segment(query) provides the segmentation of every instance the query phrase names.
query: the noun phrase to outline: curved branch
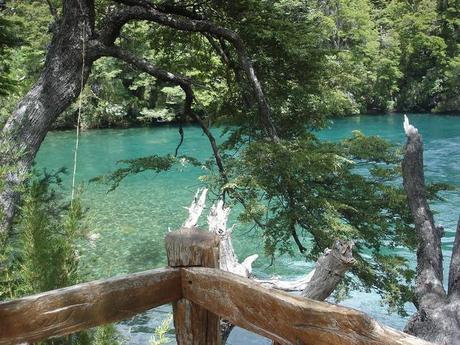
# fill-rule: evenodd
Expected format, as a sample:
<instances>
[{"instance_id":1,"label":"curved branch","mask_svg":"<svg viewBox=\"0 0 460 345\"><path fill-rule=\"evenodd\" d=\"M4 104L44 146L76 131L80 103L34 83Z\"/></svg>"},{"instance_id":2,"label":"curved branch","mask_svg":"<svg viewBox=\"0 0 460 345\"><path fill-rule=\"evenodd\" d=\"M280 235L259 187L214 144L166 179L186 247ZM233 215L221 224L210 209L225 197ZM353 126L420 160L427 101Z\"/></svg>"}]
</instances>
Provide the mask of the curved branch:
<instances>
[{"instance_id":1,"label":"curved branch","mask_svg":"<svg viewBox=\"0 0 460 345\"><path fill-rule=\"evenodd\" d=\"M270 108L266 99L261 85L256 74L251 61L248 56L244 43L236 33L228 29L216 25L210 21L193 19L183 16L162 12L151 6L138 6L134 5L139 1L126 0L124 3L133 5L116 9L109 13L101 25L102 29L99 36L102 43L107 46L111 45L119 34L123 25L132 20L144 20L151 21L164 26L183 31L201 33L224 39L231 43L237 52L240 63L252 87L254 95L257 101L261 122L268 137L272 140L278 142L278 136L271 114Z\"/></svg>"},{"instance_id":2,"label":"curved branch","mask_svg":"<svg viewBox=\"0 0 460 345\"><path fill-rule=\"evenodd\" d=\"M216 141L209 129L201 118L192 111L192 107L194 96L191 79L187 77L160 69L148 61L138 56L117 46L105 46L97 42L93 42L92 47L93 54L100 56L109 56L117 58L128 63L158 79L181 87L185 93L184 110L184 115L192 117L193 119L197 121L210 142L218 169L221 176L224 181L227 181L227 177L225 171L222 158L218 149Z\"/></svg>"}]
</instances>

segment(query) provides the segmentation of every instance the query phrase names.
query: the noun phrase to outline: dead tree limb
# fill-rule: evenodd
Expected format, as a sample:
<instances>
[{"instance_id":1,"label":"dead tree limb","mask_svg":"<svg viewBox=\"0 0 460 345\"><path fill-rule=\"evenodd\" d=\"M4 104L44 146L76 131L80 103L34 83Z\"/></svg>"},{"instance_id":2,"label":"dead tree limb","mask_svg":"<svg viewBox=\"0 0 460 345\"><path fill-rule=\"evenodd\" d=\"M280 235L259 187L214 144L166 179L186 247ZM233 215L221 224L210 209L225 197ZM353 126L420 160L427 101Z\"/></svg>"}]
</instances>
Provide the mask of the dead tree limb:
<instances>
[{"instance_id":1,"label":"dead tree limb","mask_svg":"<svg viewBox=\"0 0 460 345\"><path fill-rule=\"evenodd\" d=\"M409 123L408 119L405 115L404 128L407 138L402 165L403 181L408 203L414 220L418 243L417 254L417 270L414 303L418 311L411 317L404 331L429 341L443 345L460 343L460 308L458 288L459 266L460 225L457 230L450 267L449 286L448 294L443 286L443 273L441 239L442 233L434 224L433 216L427 201L423 165L423 143L422 138L417 129Z\"/></svg>"},{"instance_id":2,"label":"dead tree limb","mask_svg":"<svg viewBox=\"0 0 460 345\"><path fill-rule=\"evenodd\" d=\"M336 241L332 249L328 250L319 258L316 264L316 269L298 280L294 281L284 281L276 279L270 280L254 280L263 284L264 286L287 291L301 291L304 296L312 299L323 300L329 297L340 281L345 273L355 262L352 256L352 251L353 243L349 242ZM224 206L223 201L219 200L212 206L208 216L208 223L209 231L220 237L220 269L245 277L250 277L252 273L252 264L258 258L257 254L249 256L240 263L235 253L231 238L233 227L228 228L227 224L230 208ZM194 220L185 222L194 227L205 206L204 201L207 189L203 189L196 194L193 202L189 209L189 218ZM224 345L234 326L229 322L224 320L221 326L222 337Z\"/></svg>"}]
</instances>

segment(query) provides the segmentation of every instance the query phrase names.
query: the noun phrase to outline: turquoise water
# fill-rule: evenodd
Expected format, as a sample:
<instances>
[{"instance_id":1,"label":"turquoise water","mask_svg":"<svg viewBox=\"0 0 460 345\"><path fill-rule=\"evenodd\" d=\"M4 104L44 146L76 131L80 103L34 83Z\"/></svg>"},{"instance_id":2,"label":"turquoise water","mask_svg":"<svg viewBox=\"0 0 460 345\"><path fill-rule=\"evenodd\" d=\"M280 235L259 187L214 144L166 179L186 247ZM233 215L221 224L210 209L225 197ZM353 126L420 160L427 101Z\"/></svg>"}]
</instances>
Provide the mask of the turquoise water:
<instances>
[{"instance_id":1,"label":"turquoise water","mask_svg":"<svg viewBox=\"0 0 460 345\"><path fill-rule=\"evenodd\" d=\"M186 211L183 207L189 204L196 190L200 185L199 177L207 172L201 169L185 166L170 172L161 174L145 173L127 178L115 191L107 193L107 186L87 182L90 178L110 172L118 166L115 161L156 154L161 155L173 153L178 141L177 128L172 127L113 130L95 130L82 133L80 140L77 181L84 186L83 202L89 207L87 226L96 239L82 248L81 253L83 267L88 279L92 279L165 266L163 239L168 229L176 229L185 219ZM410 119L423 135L425 146L426 179L450 183L460 186L460 116L411 115ZM234 233L234 244L240 259L257 252L261 257L255 264L256 275L278 275L288 279L304 274L311 269L311 264L305 263L301 257L279 257L270 268L268 259L263 257L262 244L255 233L248 232L249 226L238 223ZM334 120L329 128L318 134L321 138L335 140L349 136L353 130L358 129L368 135L379 135L396 143L403 144L405 140L401 115L363 116ZM54 170L63 166L72 169L75 132L50 132L41 148L37 158L38 166ZM447 268L456 224L460 210L460 192L457 190L443 194L446 200L433 205L437 222L445 227L446 235L443 240L445 263ZM407 320L395 315L388 315L374 293L355 292L352 297L342 303L366 312L392 327L402 328ZM185 129L185 140L180 153L203 159L208 158L211 153L207 139L197 127L190 126ZM127 332L150 330L164 310L157 313L149 313L121 326ZM263 344L263 340L247 337L245 343ZM70 177L64 180L70 195ZM416 259L414 253L405 253L412 260Z\"/></svg>"}]
</instances>

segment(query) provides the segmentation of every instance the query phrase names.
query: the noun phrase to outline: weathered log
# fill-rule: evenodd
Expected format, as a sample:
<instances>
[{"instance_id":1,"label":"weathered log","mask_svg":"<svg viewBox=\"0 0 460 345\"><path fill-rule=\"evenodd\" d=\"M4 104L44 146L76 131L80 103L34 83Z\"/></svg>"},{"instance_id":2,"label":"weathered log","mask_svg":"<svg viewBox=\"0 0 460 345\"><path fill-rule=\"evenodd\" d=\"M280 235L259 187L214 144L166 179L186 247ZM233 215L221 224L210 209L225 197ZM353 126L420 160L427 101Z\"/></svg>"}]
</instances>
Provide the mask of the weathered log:
<instances>
[{"instance_id":1,"label":"weathered log","mask_svg":"<svg viewBox=\"0 0 460 345\"><path fill-rule=\"evenodd\" d=\"M346 272L354 265L355 261L352 255L353 242L349 241L343 241L337 240L331 249L326 249L324 253L317 261L314 269L306 275L298 279L288 281L276 278L270 279L253 279L264 286L290 292L299 291L304 296L313 299L320 300L324 300L330 296Z\"/></svg>"},{"instance_id":2,"label":"weathered log","mask_svg":"<svg viewBox=\"0 0 460 345\"><path fill-rule=\"evenodd\" d=\"M168 266L175 267L202 266L215 268L219 267L219 238L208 232L199 231L194 227L192 228L182 228L177 231L168 233L166 237L166 249L168 260ZM174 324L176 332L177 345L199 345L203 344L216 345L221 345L220 324L219 317L198 305L186 299L181 299L173 303Z\"/></svg>"},{"instance_id":3,"label":"weathered log","mask_svg":"<svg viewBox=\"0 0 460 345\"><path fill-rule=\"evenodd\" d=\"M329 297L342 279L345 273L354 265L355 261L352 255L353 242L347 242L336 240L331 250L326 251L318 260L312 277L301 294L305 297L322 301Z\"/></svg>"},{"instance_id":4,"label":"weathered log","mask_svg":"<svg viewBox=\"0 0 460 345\"><path fill-rule=\"evenodd\" d=\"M283 344L300 344L367 345L400 344L425 345L429 343L406 334L381 325L363 313L352 309L291 295L284 292L265 288L253 281L224 271L206 268L184 268L182 272L183 290L184 297L226 319L239 326Z\"/></svg>"},{"instance_id":5,"label":"weathered log","mask_svg":"<svg viewBox=\"0 0 460 345\"><path fill-rule=\"evenodd\" d=\"M423 145L422 138L417 129L409 123L407 116L405 116L404 127L407 138L402 166L404 188L414 221L418 244L417 255L417 269L415 293L415 303L417 310L406 326L405 331L426 340L440 344L460 344L460 305L458 287L460 244L460 226L458 227L451 259L449 283L449 292L445 291L443 284L443 273L441 239L442 231L435 226L432 213L427 202L423 166Z\"/></svg>"},{"instance_id":6,"label":"weathered log","mask_svg":"<svg viewBox=\"0 0 460 345\"><path fill-rule=\"evenodd\" d=\"M35 342L50 337L61 336L100 325L122 320L160 305L178 300L182 297L180 273L178 269L169 269L152 270L104 280L90 282L31 296L8 302L0 303L0 345L8 345L26 342Z\"/></svg>"}]
</instances>

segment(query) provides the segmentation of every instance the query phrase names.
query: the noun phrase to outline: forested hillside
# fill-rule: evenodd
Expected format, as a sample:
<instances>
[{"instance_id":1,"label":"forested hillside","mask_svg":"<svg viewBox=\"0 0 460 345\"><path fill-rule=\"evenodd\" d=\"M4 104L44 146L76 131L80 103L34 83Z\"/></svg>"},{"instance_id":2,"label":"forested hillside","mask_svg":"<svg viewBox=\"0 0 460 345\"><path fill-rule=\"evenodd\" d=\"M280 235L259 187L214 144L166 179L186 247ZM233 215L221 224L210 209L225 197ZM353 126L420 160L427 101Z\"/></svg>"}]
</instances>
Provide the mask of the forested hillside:
<instances>
[{"instance_id":1,"label":"forested hillside","mask_svg":"<svg viewBox=\"0 0 460 345\"><path fill-rule=\"evenodd\" d=\"M245 43L273 110L279 119L289 120L297 112L309 117L312 128L320 125L324 115L344 115L389 111L452 112L460 110L459 1L348 0L308 1L293 0L275 1L242 0L227 2L204 1L193 7L194 11L212 13L212 20L238 32ZM120 45L152 61L159 67L191 77L194 83L196 100L195 110L213 120L225 120L243 111L248 100L240 97L240 91L248 88L236 66L236 73L228 73L227 65L236 63L226 43L204 35L178 31L147 22L137 22L125 26L119 40ZM83 128L136 125L178 120L184 96L179 87L172 87L113 58L97 60L84 92ZM2 124L17 102L39 76L50 40L61 10L61 1L8 0L0 2L0 117ZM73 127L76 115L75 107L61 116L55 127ZM108 10L105 0L96 0L96 8L101 13Z\"/></svg>"}]
</instances>

